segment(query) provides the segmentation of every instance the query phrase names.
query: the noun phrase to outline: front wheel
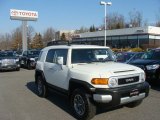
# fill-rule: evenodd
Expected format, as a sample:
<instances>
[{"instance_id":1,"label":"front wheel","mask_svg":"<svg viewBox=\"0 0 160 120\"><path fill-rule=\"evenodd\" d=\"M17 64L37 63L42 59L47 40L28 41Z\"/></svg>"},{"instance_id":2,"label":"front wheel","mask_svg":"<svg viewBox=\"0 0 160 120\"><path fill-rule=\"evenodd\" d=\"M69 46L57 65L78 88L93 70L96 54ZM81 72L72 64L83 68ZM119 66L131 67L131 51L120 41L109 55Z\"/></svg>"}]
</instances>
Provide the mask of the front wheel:
<instances>
[{"instance_id":1,"label":"front wheel","mask_svg":"<svg viewBox=\"0 0 160 120\"><path fill-rule=\"evenodd\" d=\"M16 71L20 71L20 68L16 68Z\"/></svg>"},{"instance_id":2,"label":"front wheel","mask_svg":"<svg viewBox=\"0 0 160 120\"><path fill-rule=\"evenodd\" d=\"M47 97L47 87L44 82L42 77L40 76L38 76L37 80L37 84L38 96L43 97Z\"/></svg>"},{"instance_id":3,"label":"front wheel","mask_svg":"<svg viewBox=\"0 0 160 120\"><path fill-rule=\"evenodd\" d=\"M80 89L75 89L77 90L74 90L71 96L71 105L73 112L75 116L78 120L88 120L94 117L96 113L96 106L90 101L89 96L84 90Z\"/></svg>"}]
</instances>

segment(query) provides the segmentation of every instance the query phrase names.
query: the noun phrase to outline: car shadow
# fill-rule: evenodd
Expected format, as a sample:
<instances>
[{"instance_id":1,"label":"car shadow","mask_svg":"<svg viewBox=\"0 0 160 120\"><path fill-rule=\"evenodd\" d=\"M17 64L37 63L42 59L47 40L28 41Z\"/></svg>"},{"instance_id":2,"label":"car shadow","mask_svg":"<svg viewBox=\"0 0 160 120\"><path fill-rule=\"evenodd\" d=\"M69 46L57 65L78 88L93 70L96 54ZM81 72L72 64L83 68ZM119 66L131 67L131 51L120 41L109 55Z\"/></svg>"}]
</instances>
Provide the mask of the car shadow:
<instances>
[{"instance_id":1,"label":"car shadow","mask_svg":"<svg viewBox=\"0 0 160 120\"><path fill-rule=\"evenodd\" d=\"M53 104L57 106L69 114L74 117L73 112L72 114L71 108L69 102L69 100L66 96L59 94L58 93L53 91L54 90L49 90L49 94L47 98L46 99L53 103ZM122 108L124 106L119 106L112 108L110 108L102 106L103 107L97 107L97 111L96 115L109 112ZM37 95L37 90L36 86L34 82L28 82L26 85L27 88L36 95Z\"/></svg>"},{"instance_id":2,"label":"car shadow","mask_svg":"<svg viewBox=\"0 0 160 120\"><path fill-rule=\"evenodd\" d=\"M49 90L49 94L46 99L53 103L53 104L57 106L69 114L73 116L72 112L70 108L69 101L66 96L57 93L52 90ZM36 95L37 95L37 88L34 82L28 82L26 85L27 88Z\"/></svg>"}]
</instances>

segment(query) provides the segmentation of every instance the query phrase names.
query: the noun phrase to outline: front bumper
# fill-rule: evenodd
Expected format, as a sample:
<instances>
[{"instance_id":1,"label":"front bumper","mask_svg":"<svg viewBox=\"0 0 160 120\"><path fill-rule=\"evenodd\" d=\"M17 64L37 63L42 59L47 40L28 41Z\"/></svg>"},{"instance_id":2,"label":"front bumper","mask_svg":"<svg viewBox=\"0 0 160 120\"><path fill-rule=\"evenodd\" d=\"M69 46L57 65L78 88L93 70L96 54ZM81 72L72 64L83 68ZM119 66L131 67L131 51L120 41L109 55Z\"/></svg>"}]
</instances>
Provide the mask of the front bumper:
<instances>
[{"instance_id":1,"label":"front bumper","mask_svg":"<svg viewBox=\"0 0 160 120\"><path fill-rule=\"evenodd\" d=\"M13 70L19 68L20 68L20 64L8 65L7 64L5 65L1 66L3 65L0 66L0 70Z\"/></svg>"},{"instance_id":2,"label":"front bumper","mask_svg":"<svg viewBox=\"0 0 160 120\"><path fill-rule=\"evenodd\" d=\"M140 83L135 85L131 85L123 87L118 88L106 89L95 89L95 92L93 94L93 100L98 104L106 104L108 106L116 106L129 103L129 102L133 102L134 101L143 99L148 96L150 87L150 85L146 82L142 83Z\"/></svg>"},{"instance_id":3,"label":"front bumper","mask_svg":"<svg viewBox=\"0 0 160 120\"><path fill-rule=\"evenodd\" d=\"M155 70L145 70L147 80L148 79L158 79L157 76L158 78L159 70L157 69Z\"/></svg>"}]
</instances>

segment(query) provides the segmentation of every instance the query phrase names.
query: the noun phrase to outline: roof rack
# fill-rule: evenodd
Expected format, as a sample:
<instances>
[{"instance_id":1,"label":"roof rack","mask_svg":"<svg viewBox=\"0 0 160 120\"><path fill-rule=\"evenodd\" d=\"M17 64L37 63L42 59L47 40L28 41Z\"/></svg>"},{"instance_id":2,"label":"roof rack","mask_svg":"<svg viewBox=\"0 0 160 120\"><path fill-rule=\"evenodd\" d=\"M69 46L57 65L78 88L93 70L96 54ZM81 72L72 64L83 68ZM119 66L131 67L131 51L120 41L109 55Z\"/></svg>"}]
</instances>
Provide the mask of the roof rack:
<instances>
[{"instance_id":1,"label":"roof rack","mask_svg":"<svg viewBox=\"0 0 160 120\"><path fill-rule=\"evenodd\" d=\"M71 41L63 40L58 40L54 41L51 41L47 43L47 46L58 45L66 45L70 46L71 45Z\"/></svg>"}]
</instances>

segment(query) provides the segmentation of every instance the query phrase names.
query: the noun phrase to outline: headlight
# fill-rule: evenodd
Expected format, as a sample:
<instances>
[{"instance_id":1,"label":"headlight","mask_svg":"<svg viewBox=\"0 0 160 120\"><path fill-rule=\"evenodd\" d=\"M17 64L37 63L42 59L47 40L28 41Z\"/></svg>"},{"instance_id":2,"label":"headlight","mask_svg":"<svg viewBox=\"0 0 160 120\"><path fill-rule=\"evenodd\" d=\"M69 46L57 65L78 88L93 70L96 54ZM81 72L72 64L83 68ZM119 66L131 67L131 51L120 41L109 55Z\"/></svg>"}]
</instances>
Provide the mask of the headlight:
<instances>
[{"instance_id":1,"label":"headlight","mask_svg":"<svg viewBox=\"0 0 160 120\"><path fill-rule=\"evenodd\" d=\"M159 64L156 64L152 65L148 65L146 66L147 70L151 70L158 69L159 68Z\"/></svg>"},{"instance_id":2,"label":"headlight","mask_svg":"<svg viewBox=\"0 0 160 120\"><path fill-rule=\"evenodd\" d=\"M16 62L19 62L19 59L15 59Z\"/></svg>"},{"instance_id":3,"label":"headlight","mask_svg":"<svg viewBox=\"0 0 160 120\"><path fill-rule=\"evenodd\" d=\"M141 73L140 76L140 81L143 82L145 81L146 77L145 73Z\"/></svg>"},{"instance_id":4,"label":"headlight","mask_svg":"<svg viewBox=\"0 0 160 120\"><path fill-rule=\"evenodd\" d=\"M118 78L113 77L109 79L108 83L109 87L117 87L118 85Z\"/></svg>"},{"instance_id":5,"label":"headlight","mask_svg":"<svg viewBox=\"0 0 160 120\"><path fill-rule=\"evenodd\" d=\"M30 58L31 61L35 61L35 58Z\"/></svg>"}]
</instances>

